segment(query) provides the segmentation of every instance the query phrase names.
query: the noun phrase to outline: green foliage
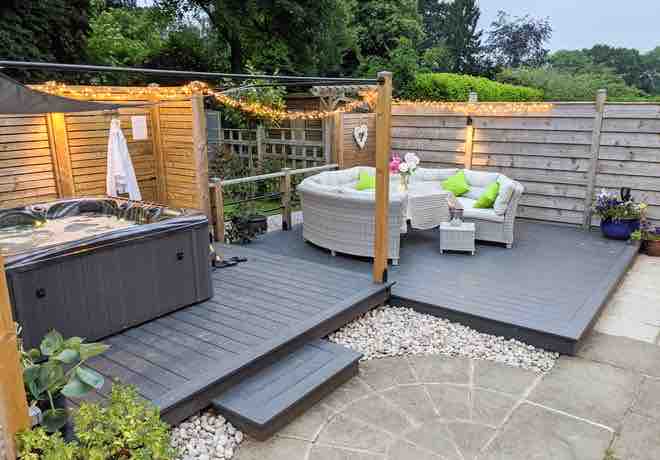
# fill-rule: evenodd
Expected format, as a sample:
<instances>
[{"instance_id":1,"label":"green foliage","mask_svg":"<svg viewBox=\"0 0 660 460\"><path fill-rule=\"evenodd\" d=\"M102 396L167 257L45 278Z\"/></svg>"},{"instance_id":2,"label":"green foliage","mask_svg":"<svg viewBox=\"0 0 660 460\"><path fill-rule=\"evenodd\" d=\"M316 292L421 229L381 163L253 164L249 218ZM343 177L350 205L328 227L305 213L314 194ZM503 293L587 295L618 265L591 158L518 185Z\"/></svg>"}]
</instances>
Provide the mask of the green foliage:
<instances>
[{"instance_id":1,"label":"green foliage","mask_svg":"<svg viewBox=\"0 0 660 460\"><path fill-rule=\"evenodd\" d=\"M495 65L504 67L541 66L545 61L549 51L543 47L552 36L552 29L548 19L538 19L527 16L511 18L505 11L499 11L497 19L491 24L485 49L489 54Z\"/></svg>"},{"instance_id":2,"label":"green foliage","mask_svg":"<svg viewBox=\"0 0 660 460\"><path fill-rule=\"evenodd\" d=\"M28 60L72 63L85 61L85 46L89 27L88 25L90 6L90 0L55 0L41 1L7 0L0 3L0 47L3 59ZM41 81L54 76L36 72L11 71L13 75L29 81Z\"/></svg>"},{"instance_id":3,"label":"green foliage","mask_svg":"<svg viewBox=\"0 0 660 460\"><path fill-rule=\"evenodd\" d=\"M544 67L542 68L531 68L505 69L496 76L498 81L541 89L544 95L545 100L554 101L593 101L598 89L604 88L608 90L608 100L632 100L642 97L643 93L636 88L627 85L623 79L609 71L574 73L559 71L552 68Z\"/></svg>"},{"instance_id":4,"label":"green foliage","mask_svg":"<svg viewBox=\"0 0 660 460\"><path fill-rule=\"evenodd\" d=\"M16 437L18 452L18 459L23 460L82 460L79 455L77 443L66 443L59 432L51 434L47 433L43 428L39 427L32 430L18 433Z\"/></svg>"},{"instance_id":5,"label":"green foliage","mask_svg":"<svg viewBox=\"0 0 660 460\"><path fill-rule=\"evenodd\" d=\"M444 21L444 31L445 37L444 44L448 50L451 56L451 71L457 73L473 73L477 72L479 67L478 58L481 51L481 41L482 31L477 29L480 16L480 10L476 0L455 0L447 5Z\"/></svg>"},{"instance_id":6,"label":"green foliage","mask_svg":"<svg viewBox=\"0 0 660 460\"><path fill-rule=\"evenodd\" d=\"M431 72L450 72L450 65L451 55L449 50L443 46L435 46L425 50L421 59L421 67Z\"/></svg>"},{"instance_id":7,"label":"green foliage","mask_svg":"<svg viewBox=\"0 0 660 460\"><path fill-rule=\"evenodd\" d=\"M478 94L479 101L537 101L543 99L543 92L537 89L521 86L517 86L495 82L482 77L474 77L470 76L444 73L423 73L417 75L405 95L408 99L442 101L467 101L472 90Z\"/></svg>"},{"instance_id":8,"label":"green foliage","mask_svg":"<svg viewBox=\"0 0 660 460\"><path fill-rule=\"evenodd\" d=\"M417 74L421 69L417 52L411 41L403 36L398 42L398 45L389 53L388 58L384 58L376 56L372 56L362 62L359 73L363 75L370 76L376 75L378 71L386 69L394 73L394 95L399 96L405 93Z\"/></svg>"},{"instance_id":9,"label":"green foliage","mask_svg":"<svg viewBox=\"0 0 660 460\"><path fill-rule=\"evenodd\" d=\"M67 418L67 413L64 409L55 407L54 401L60 394L67 397L75 398L83 396L93 389L100 389L104 383L103 377L95 371L82 365L87 359L105 352L109 346L99 343L84 343L80 337L72 337L66 340L58 332L53 330L46 335L41 342L39 350L33 349L26 351L21 346L21 361L23 369L23 376L29 405L46 404L48 408L43 413L43 425L46 430L52 432L56 431L65 425Z\"/></svg>"},{"instance_id":10,"label":"green foliage","mask_svg":"<svg viewBox=\"0 0 660 460\"><path fill-rule=\"evenodd\" d=\"M168 426L161 421L158 409L142 399L134 388L115 384L111 392L109 405L105 407L95 404L83 403L74 417L75 434L78 440L81 458L92 460L126 459L137 460L172 460L176 455L171 447Z\"/></svg>"}]
</instances>

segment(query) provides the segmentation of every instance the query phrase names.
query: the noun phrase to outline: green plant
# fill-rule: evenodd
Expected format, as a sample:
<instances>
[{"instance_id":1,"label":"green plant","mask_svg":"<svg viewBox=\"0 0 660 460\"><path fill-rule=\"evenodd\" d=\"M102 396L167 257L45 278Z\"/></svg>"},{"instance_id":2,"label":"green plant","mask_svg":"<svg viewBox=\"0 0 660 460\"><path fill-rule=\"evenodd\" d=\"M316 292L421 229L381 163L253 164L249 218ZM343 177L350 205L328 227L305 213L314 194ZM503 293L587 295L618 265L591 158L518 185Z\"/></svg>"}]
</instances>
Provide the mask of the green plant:
<instances>
[{"instance_id":1,"label":"green plant","mask_svg":"<svg viewBox=\"0 0 660 460\"><path fill-rule=\"evenodd\" d=\"M510 102L543 100L543 92L537 89L495 82L482 77L444 73L423 73L416 75L414 80L408 87L405 95L407 99L442 101L467 101L471 92L476 92L480 101L505 101Z\"/></svg>"},{"instance_id":2,"label":"green plant","mask_svg":"<svg viewBox=\"0 0 660 460\"><path fill-rule=\"evenodd\" d=\"M18 458L22 460L82 460L79 454L77 443L66 443L59 432L51 434L47 433L44 428L39 427L32 430L20 432L16 436L18 451Z\"/></svg>"},{"instance_id":3,"label":"green plant","mask_svg":"<svg viewBox=\"0 0 660 460\"><path fill-rule=\"evenodd\" d=\"M114 385L110 395L110 404L106 407L84 402L74 417L75 434L79 441L82 458L89 460L172 460L176 453L170 446L169 427L161 421L158 409L150 403L142 399L133 387L121 385Z\"/></svg>"},{"instance_id":4,"label":"green plant","mask_svg":"<svg viewBox=\"0 0 660 460\"><path fill-rule=\"evenodd\" d=\"M103 385L104 377L92 369L84 366L85 361L106 351L109 346L99 343L85 343L81 337L72 337L65 340L59 332L53 330L44 337L39 348L25 351L21 342L19 341L23 371L23 376L29 405L46 404L48 408L43 412L43 425L46 430L52 432L61 428L65 425L67 418L67 413L65 409L56 407L55 400L61 395L74 398L83 396L93 389L100 389Z\"/></svg>"},{"instance_id":5,"label":"green plant","mask_svg":"<svg viewBox=\"0 0 660 460\"><path fill-rule=\"evenodd\" d=\"M619 221L624 220L633 220L640 219L643 213L646 208L646 204L642 203L637 203L628 198L624 199L615 193L602 190L597 197L593 207L594 212L603 220Z\"/></svg>"}]
</instances>

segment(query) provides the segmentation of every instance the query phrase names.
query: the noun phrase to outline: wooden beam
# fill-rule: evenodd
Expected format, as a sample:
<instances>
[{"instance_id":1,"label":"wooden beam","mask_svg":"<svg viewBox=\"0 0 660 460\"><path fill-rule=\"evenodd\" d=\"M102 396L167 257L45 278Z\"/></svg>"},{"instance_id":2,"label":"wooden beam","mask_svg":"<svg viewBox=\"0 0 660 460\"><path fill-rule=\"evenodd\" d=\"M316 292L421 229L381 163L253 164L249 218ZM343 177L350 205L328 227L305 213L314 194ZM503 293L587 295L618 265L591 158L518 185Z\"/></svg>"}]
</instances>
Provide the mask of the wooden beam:
<instances>
[{"instance_id":1,"label":"wooden beam","mask_svg":"<svg viewBox=\"0 0 660 460\"><path fill-rule=\"evenodd\" d=\"M56 180L58 195L60 198L76 196L75 187L73 176L65 117L63 113L50 113L47 117L49 140L53 157L54 167L54 172Z\"/></svg>"},{"instance_id":2,"label":"wooden beam","mask_svg":"<svg viewBox=\"0 0 660 460\"><path fill-rule=\"evenodd\" d=\"M166 161L163 146L163 140L161 130L160 98L157 91L152 91L150 100L153 104L150 109L150 113L152 130L152 143L155 163L156 183L156 201L168 206L167 183L167 176ZM158 84L153 83L148 86L152 88L157 88Z\"/></svg>"},{"instance_id":3,"label":"wooden beam","mask_svg":"<svg viewBox=\"0 0 660 460\"><path fill-rule=\"evenodd\" d=\"M27 402L22 375L17 343L16 326L13 318L4 265L4 258L0 255L0 425L6 437L6 451L7 459L16 458L16 447L14 442L16 433L29 428L29 422Z\"/></svg>"},{"instance_id":4,"label":"wooden beam","mask_svg":"<svg viewBox=\"0 0 660 460\"><path fill-rule=\"evenodd\" d=\"M340 111L334 115L334 120L333 125L334 129L333 142L333 153L332 151L333 158L333 162L337 164L339 169L344 169L344 161L343 148L344 144L343 139L343 115Z\"/></svg>"},{"instance_id":5,"label":"wooden beam","mask_svg":"<svg viewBox=\"0 0 660 460\"><path fill-rule=\"evenodd\" d=\"M283 168L282 171L284 174L281 179L280 192L281 190L282 218L282 229L286 231L290 230L292 226L291 194L292 188L291 174L292 168Z\"/></svg>"},{"instance_id":6,"label":"wooden beam","mask_svg":"<svg viewBox=\"0 0 660 460\"><path fill-rule=\"evenodd\" d=\"M465 145L464 166L467 170L472 168L473 151L474 141L474 128L471 117L467 117L467 123L465 137Z\"/></svg>"},{"instance_id":7,"label":"wooden beam","mask_svg":"<svg viewBox=\"0 0 660 460\"><path fill-rule=\"evenodd\" d=\"M390 155L391 133L392 78L392 72L380 72L378 75L379 81L376 111L376 181L375 234L373 276L375 282L382 283L387 281L388 245L389 176L389 169L388 165Z\"/></svg>"},{"instance_id":8,"label":"wooden beam","mask_svg":"<svg viewBox=\"0 0 660 460\"><path fill-rule=\"evenodd\" d=\"M208 217L210 222L212 218L211 213L209 191L208 159L207 142L207 135L206 120L204 104L204 95L199 91L195 91L192 96L192 114L193 158L197 189L199 196L198 206Z\"/></svg>"},{"instance_id":9,"label":"wooden beam","mask_svg":"<svg viewBox=\"0 0 660 460\"><path fill-rule=\"evenodd\" d=\"M214 239L219 242L224 243L225 235L225 224L224 205L223 190L221 182L218 181L212 184L213 196L213 207L212 207L214 226L213 225L214 233Z\"/></svg>"},{"instance_id":10,"label":"wooden beam","mask_svg":"<svg viewBox=\"0 0 660 460\"><path fill-rule=\"evenodd\" d=\"M587 178L587 188L585 197L584 212L583 228L589 230L591 226L592 216L592 205L599 159L601 138L601 134L603 123L605 105L607 98L607 93L606 89L601 89L597 91L596 104L596 110L594 118L590 151L590 165Z\"/></svg>"}]
</instances>

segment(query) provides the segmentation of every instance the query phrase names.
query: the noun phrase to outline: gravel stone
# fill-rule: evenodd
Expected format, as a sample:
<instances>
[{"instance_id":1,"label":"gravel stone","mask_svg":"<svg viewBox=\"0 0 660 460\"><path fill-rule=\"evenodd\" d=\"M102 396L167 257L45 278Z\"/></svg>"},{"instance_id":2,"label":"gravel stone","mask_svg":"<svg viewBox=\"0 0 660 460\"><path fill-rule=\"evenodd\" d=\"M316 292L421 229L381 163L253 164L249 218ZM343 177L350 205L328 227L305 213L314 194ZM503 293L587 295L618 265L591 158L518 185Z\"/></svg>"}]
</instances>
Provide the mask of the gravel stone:
<instances>
[{"instance_id":1,"label":"gravel stone","mask_svg":"<svg viewBox=\"0 0 660 460\"><path fill-rule=\"evenodd\" d=\"M410 308L385 306L371 311L329 336L329 340L362 353L365 360L387 357L411 355L431 355L435 354L455 357L460 356L474 359L489 360L539 372L548 372L553 366L560 355L515 340L478 332L466 326L433 316L417 312Z\"/></svg>"},{"instance_id":2,"label":"gravel stone","mask_svg":"<svg viewBox=\"0 0 660 460\"><path fill-rule=\"evenodd\" d=\"M209 410L199 415L193 416L172 429L171 436L171 445L180 452L176 460L229 460L233 457L244 437L243 433L236 429L219 414Z\"/></svg>"}]
</instances>

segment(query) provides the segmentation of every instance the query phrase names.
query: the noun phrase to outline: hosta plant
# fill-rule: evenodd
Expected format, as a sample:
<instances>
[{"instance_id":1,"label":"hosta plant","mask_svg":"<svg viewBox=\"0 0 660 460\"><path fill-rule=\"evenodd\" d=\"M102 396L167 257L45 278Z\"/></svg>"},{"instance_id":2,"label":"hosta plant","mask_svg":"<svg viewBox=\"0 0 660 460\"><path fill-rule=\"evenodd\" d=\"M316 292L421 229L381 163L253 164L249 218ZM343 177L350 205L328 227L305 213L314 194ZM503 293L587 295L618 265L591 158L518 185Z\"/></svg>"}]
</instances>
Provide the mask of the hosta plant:
<instances>
[{"instance_id":1,"label":"hosta plant","mask_svg":"<svg viewBox=\"0 0 660 460\"><path fill-rule=\"evenodd\" d=\"M64 408L56 407L55 402L61 395L70 398L78 398L83 396L93 389L100 389L104 383L104 377L94 370L83 365L90 358L100 354L107 350L108 346L100 343L84 343L84 339L77 337L73 337L66 339L59 333L53 330L44 337L39 348L26 351L21 347L21 360L23 368L23 377L29 404L45 407L42 424L46 431L53 432L59 430L67 423L67 413Z\"/></svg>"}]
</instances>

